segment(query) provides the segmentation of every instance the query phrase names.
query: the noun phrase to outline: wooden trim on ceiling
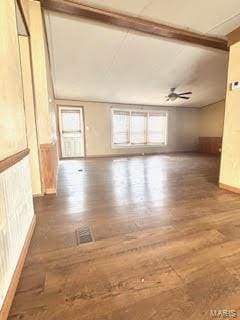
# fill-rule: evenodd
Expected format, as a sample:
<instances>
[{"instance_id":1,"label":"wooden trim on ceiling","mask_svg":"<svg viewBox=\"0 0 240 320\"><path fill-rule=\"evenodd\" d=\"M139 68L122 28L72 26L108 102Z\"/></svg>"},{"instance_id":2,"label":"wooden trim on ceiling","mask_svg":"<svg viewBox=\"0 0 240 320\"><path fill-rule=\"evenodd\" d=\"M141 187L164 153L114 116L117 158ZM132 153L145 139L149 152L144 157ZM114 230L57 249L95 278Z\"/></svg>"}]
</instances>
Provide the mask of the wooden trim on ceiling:
<instances>
[{"instance_id":1,"label":"wooden trim on ceiling","mask_svg":"<svg viewBox=\"0 0 240 320\"><path fill-rule=\"evenodd\" d=\"M0 162L0 173L6 170L15 164L20 161L29 154L30 150L27 148L23 150L2 160Z\"/></svg>"},{"instance_id":2,"label":"wooden trim on ceiling","mask_svg":"<svg viewBox=\"0 0 240 320\"><path fill-rule=\"evenodd\" d=\"M228 44L226 40L220 38L208 36L198 33L162 24L156 22L135 17L91 6L84 5L79 2L75 2L71 0L41 0L43 8L49 10L85 18L119 27L141 32L170 40L180 41L194 45L228 51Z\"/></svg>"},{"instance_id":3,"label":"wooden trim on ceiling","mask_svg":"<svg viewBox=\"0 0 240 320\"><path fill-rule=\"evenodd\" d=\"M6 320L8 319L8 315L13 301L14 297L19 281L24 264L28 251L31 241L33 233L35 228L36 222L36 215L34 215L30 226L27 234L25 242L18 261L17 265L10 284L7 294L4 300L3 305L0 311L0 320Z\"/></svg>"},{"instance_id":4,"label":"wooden trim on ceiling","mask_svg":"<svg viewBox=\"0 0 240 320\"><path fill-rule=\"evenodd\" d=\"M230 46L240 41L240 27L238 27L238 28L234 30L230 33L227 35L228 41L228 46Z\"/></svg>"}]
</instances>

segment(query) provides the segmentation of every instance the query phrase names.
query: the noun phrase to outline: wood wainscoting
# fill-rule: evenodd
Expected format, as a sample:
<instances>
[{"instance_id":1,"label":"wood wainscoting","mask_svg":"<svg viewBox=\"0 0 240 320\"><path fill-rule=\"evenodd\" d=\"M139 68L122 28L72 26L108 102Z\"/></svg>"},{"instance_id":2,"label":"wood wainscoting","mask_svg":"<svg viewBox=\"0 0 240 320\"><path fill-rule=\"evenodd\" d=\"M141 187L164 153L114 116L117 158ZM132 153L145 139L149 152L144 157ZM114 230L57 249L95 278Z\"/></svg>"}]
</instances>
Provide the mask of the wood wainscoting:
<instances>
[{"instance_id":1,"label":"wood wainscoting","mask_svg":"<svg viewBox=\"0 0 240 320\"><path fill-rule=\"evenodd\" d=\"M220 153L221 152L222 142L222 137L199 137L199 152L211 154L216 154L216 155Z\"/></svg>"},{"instance_id":2,"label":"wood wainscoting","mask_svg":"<svg viewBox=\"0 0 240 320\"><path fill-rule=\"evenodd\" d=\"M51 143L47 144L41 144L40 146L41 160L41 165L43 184L43 190L45 194L55 194L56 192L57 181L58 159L57 147L56 143Z\"/></svg>"}]
</instances>

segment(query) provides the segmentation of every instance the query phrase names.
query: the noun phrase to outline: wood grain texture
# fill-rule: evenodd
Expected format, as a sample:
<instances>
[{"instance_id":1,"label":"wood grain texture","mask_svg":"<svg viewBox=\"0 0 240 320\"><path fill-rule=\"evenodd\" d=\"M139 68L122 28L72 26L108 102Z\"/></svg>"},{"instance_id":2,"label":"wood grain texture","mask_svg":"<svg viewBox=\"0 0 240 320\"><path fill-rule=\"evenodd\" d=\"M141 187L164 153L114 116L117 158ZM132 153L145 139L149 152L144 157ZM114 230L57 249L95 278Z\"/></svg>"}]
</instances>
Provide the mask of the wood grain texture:
<instances>
[{"instance_id":1,"label":"wood grain texture","mask_svg":"<svg viewBox=\"0 0 240 320\"><path fill-rule=\"evenodd\" d=\"M228 41L228 45L230 46L240 41L240 27L234 30L230 33L227 35Z\"/></svg>"},{"instance_id":2,"label":"wood grain texture","mask_svg":"<svg viewBox=\"0 0 240 320\"><path fill-rule=\"evenodd\" d=\"M116 26L149 34L170 40L182 41L188 43L205 47L209 47L222 50L228 51L227 41L220 38L212 37L182 29L169 26L158 23L152 21L126 15L111 11L101 9L96 7L84 5L77 1L51 0L41 0L43 8L67 14L73 15Z\"/></svg>"},{"instance_id":3,"label":"wood grain texture","mask_svg":"<svg viewBox=\"0 0 240 320\"><path fill-rule=\"evenodd\" d=\"M10 313L9 320L38 320L42 319L55 320L121 320L125 319L138 320L160 320L209 320L210 309L235 309L240 312L240 226L239 222L240 196L218 188L219 157L195 154L175 154L125 158L74 160L65 160L60 162L58 189L57 196L47 196L35 199L38 221L30 249ZM81 226L90 226L95 239L94 243L77 246L74 231Z\"/></svg>"},{"instance_id":4,"label":"wood grain texture","mask_svg":"<svg viewBox=\"0 0 240 320\"><path fill-rule=\"evenodd\" d=\"M25 261L33 234L36 222L36 216L34 215L28 232L27 235L23 248L18 262L9 288L7 294L6 298L4 300L2 308L0 311L0 320L6 320L8 317L9 311L11 307L14 297L19 281L21 274Z\"/></svg>"},{"instance_id":5,"label":"wood grain texture","mask_svg":"<svg viewBox=\"0 0 240 320\"><path fill-rule=\"evenodd\" d=\"M0 162L0 173L4 171L12 166L21 160L29 154L30 150L27 148L23 150L2 160Z\"/></svg>"},{"instance_id":6,"label":"wood grain texture","mask_svg":"<svg viewBox=\"0 0 240 320\"><path fill-rule=\"evenodd\" d=\"M51 194L56 193L57 177L58 164L57 153L57 148L56 143L50 143L48 144L40 144L41 162L41 168L43 180L43 186L45 195L46 194Z\"/></svg>"},{"instance_id":7,"label":"wood grain texture","mask_svg":"<svg viewBox=\"0 0 240 320\"><path fill-rule=\"evenodd\" d=\"M222 146L222 137L199 137L199 151L203 153L216 154L216 155L219 154Z\"/></svg>"}]
</instances>

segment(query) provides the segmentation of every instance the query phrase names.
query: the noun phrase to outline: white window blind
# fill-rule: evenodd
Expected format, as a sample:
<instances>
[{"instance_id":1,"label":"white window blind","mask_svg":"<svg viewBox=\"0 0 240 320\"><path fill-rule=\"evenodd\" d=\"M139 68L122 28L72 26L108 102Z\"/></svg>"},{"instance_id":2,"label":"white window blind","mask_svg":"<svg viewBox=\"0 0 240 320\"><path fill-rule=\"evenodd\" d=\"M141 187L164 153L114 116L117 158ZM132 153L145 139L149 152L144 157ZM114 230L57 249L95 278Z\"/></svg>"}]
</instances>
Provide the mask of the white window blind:
<instances>
[{"instance_id":1,"label":"white window blind","mask_svg":"<svg viewBox=\"0 0 240 320\"><path fill-rule=\"evenodd\" d=\"M167 133L167 116L166 112L161 112L163 113L149 113L148 124L148 143L153 144L164 144L166 143Z\"/></svg>"},{"instance_id":2,"label":"white window blind","mask_svg":"<svg viewBox=\"0 0 240 320\"><path fill-rule=\"evenodd\" d=\"M116 144L129 144L129 134L130 116L130 112L124 111L114 111L113 114L113 143Z\"/></svg>"},{"instance_id":3,"label":"white window blind","mask_svg":"<svg viewBox=\"0 0 240 320\"><path fill-rule=\"evenodd\" d=\"M167 145L167 125L168 119L167 112L163 111L156 112L144 110L113 110L112 115L112 137L113 145L125 146L144 145Z\"/></svg>"},{"instance_id":4,"label":"white window blind","mask_svg":"<svg viewBox=\"0 0 240 320\"><path fill-rule=\"evenodd\" d=\"M131 115L131 143L134 144L144 144L147 142L146 138L146 133L147 117L147 113L139 112L132 112Z\"/></svg>"}]
</instances>

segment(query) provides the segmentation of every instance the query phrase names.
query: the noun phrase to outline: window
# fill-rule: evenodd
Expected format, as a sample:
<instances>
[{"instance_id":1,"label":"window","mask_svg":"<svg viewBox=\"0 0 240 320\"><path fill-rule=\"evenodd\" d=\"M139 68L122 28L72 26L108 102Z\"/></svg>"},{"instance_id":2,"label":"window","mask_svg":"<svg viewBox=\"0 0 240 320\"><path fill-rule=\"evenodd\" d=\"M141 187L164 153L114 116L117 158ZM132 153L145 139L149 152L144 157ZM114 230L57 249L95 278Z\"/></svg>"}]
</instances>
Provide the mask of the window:
<instances>
[{"instance_id":1,"label":"window","mask_svg":"<svg viewBox=\"0 0 240 320\"><path fill-rule=\"evenodd\" d=\"M62 130L65 132L73 132L80 131L80 116L79 118L80 112L76 111L69 111L65 110L61 112L62 116Z\"/></svg>"},{"instance_id":2,"label":"window","mask_svg":"<svg viewBox=\"0 0 240 320\"><path fill-rule=\"evenodd\" d=\"M148 139L149 143L154 144L165 144L166 142L167 120L166 122L167 117L166 116L166 112L161 112L163 113L149 113L148 122Z\"/></svg>"},{"instance_id":3,"label":"window","mask_svg":"<svg viewBox=\"0 0 240 320\"><path fill-rule=\"evenodd\" d=\"M126 146L149 145L167 145L167 112L163 111L159 112L150 111L124 110L113 110L112 115L112 140L114 146Z\"/></svg>"},{"instance_id":4,"label":"window","mask_svg":"<svg viewBox=\"0 0 240 320\"><path fill-rule=\"evenodd\" d=\"M146 142L146 127L147 113L137 112L132 112L131 115L131 143L134 144L145 144Z\"/></svg>"},{"instance_id":5,"label":"window","mask_svg":"<svg viewBox=\"0 0 240 320\"><path fill-rule=\"evenodd\" d=\"M113 138L114 144L121 144L126 145L130 143L129 129L130 125L129 121L130 117L130 112L120 111L114 111L113 114Z\"/></svg>"}]
</instances>

